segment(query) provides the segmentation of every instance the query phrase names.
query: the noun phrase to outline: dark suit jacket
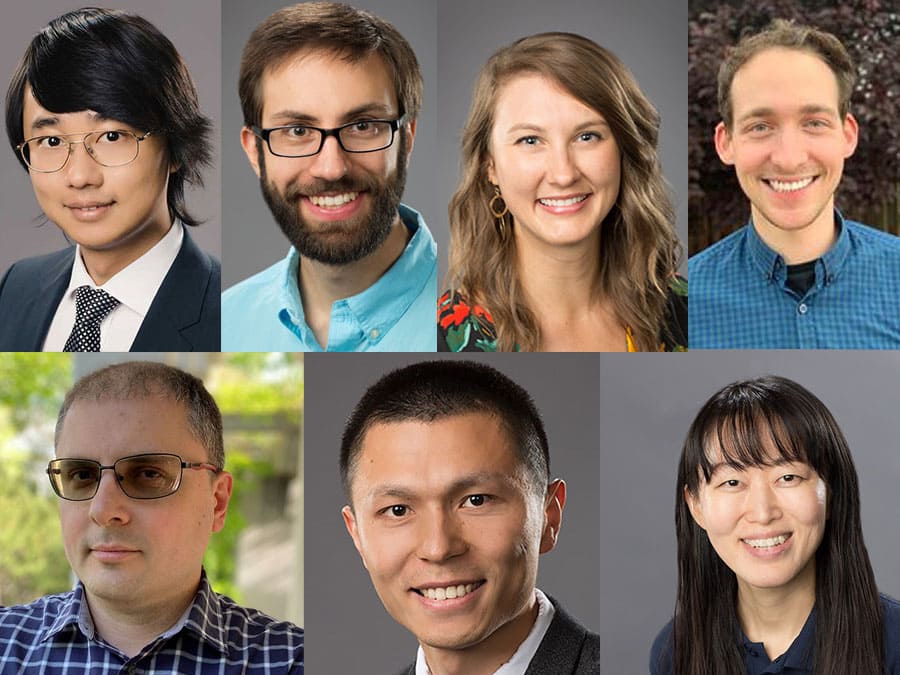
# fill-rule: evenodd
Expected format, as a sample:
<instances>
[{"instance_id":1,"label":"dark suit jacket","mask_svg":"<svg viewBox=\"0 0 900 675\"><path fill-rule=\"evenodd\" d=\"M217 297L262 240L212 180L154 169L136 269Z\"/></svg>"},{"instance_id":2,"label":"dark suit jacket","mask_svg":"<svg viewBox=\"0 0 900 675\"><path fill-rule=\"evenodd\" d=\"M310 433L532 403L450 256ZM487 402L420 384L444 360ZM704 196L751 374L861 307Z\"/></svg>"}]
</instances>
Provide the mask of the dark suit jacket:
<instances>
[{"instance_id":1,"label":"dark suit jacket","mask_svg":"<svg viewBox=\"0 0 900 675\"><path fill-rule=\"evenodd\" d=\"M547 631L526 671L525 675L600 675L600 636L587 630L565 611L555 599L549 598L556 610L555 614ZM415 662L399 674L400 675L415 675Z\"/></svg>"},{"instance_id":2,"label":"dark suit jacket","mask_svg":"<svg viewBox=\"0 0 900 675\"><path fill-rule=\"evenodd\" d=\"M185 229L182 246L156 294L129 351L218 351L220 347L220 309L221 275L219 261L199 249ZM62 251L19 261L10 268L0 282L0 351L40 351L59 303L69 283L75 252L75 246Z\"/></svg>"}]
</instances>

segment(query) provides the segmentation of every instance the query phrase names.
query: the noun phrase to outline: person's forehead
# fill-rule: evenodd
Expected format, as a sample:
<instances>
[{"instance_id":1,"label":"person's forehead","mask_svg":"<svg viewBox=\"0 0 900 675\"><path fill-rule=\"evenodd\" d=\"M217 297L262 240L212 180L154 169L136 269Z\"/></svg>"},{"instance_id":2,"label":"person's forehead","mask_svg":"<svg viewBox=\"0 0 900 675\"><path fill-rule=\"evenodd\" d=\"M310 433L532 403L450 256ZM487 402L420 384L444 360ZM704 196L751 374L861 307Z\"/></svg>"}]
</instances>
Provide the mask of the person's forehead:
<instances>
[{"instance_id":1,"label":"person's forehead","mask_svg":"<svg viewBox=\"0 0 900 675\"><path fill-rule=\"evenodd\" d=\"M200 447L189 428L186 406L170 398L158 395L123 398L75 399L66 413L59 435L56 451L59 457L72 456L108 460L144 452L169 452L186 456Z\"/></svg>"},{"instance_id":2,"label":"person's forehead","mask_svg":"<svg viewBox=\"0 0 900 675\"><path fill-rule=\"evenodd\" d=\"M377 422L370 427L363 438L356 463L355 482L377 483L401 481L411 481L434 487L453 483L462 477L517 472L519 458L512 435L499 417L489 413L476 412L450 416L431 421Z\"/></svg>"},{"instance_id":3,"label":"person's forehead","mask_svg":"<svg viewBox=\"0 0 900 675\"><path fill-rule=\"evenodd\" d=\"M373 53L351 61L344 53L323 49L301 49L269 65L262 74L261 98L263 119L283 109L296 111L310 117L326 116L337 111L349 111L363 105L380 104L397 112L398 104L394 77L381 55Z\"/></svg>"},{"instance_id":4,"label":"person's forehead","mask_svg":"<svg viewBox=\"0 0 900 675\"><path fill-rule=\"evenodd\" d=\"M755 54L739 67L733 78L730 94L733 105L751 106L756 102L775 94L793 94L798 107L808 103L807 99L812 97L819 101L837 106L838 90L837 76L822 56L809 49L791 48L774 46L763 49Z\"/></svg>"}]
</instances>

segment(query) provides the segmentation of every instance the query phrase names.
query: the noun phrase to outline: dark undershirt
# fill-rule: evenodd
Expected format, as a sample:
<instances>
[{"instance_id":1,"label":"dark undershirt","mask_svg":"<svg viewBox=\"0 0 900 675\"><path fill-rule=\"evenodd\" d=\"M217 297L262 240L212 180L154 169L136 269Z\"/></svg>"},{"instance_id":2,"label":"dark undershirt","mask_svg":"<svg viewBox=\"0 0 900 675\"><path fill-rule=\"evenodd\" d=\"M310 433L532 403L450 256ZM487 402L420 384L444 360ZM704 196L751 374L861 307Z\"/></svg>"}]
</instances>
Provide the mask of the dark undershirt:
<instances>
[{"instance_id":1,"label":"dark undershirt","mask_svg":"<svg viewBox=\"0 0 900 675\"><path fill-rule=\"evenodd\" d=\"M804 263L787 266L787 274L786 285L801 297L805 295L815 282L815 266L819 259L817 259Z\"/></svg>"}]
</instances>

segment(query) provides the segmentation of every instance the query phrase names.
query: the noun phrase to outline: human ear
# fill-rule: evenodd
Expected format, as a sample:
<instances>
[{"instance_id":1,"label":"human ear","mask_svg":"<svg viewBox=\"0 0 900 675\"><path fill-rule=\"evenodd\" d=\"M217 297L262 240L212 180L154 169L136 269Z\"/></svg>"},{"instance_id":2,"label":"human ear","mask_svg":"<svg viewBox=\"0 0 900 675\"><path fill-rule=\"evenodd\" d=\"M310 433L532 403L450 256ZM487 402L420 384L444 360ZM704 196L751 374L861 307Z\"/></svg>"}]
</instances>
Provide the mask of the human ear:
<instances>
[{"instance_id":1,"label":"human ear","mask_svg":"<svg viewBox=\"0 0 900 675\"><path fill-rule=\"evenodd\" d=\"M699 503L698 497L691 492L686 484L683 489L683 497L694 520L700 528L705 530L705 519L702 507Z\"/></svg>"},{"instance_id":2,"label":"human ear","mask_svg":"<svg viewBox=\"0 0 900 675\"><path fill-rule=\"evenodd\" d=\"M413 148L417 125L417 121L415 119L408 123L407 130L407 154L405 160L408 166L409 161Z\"/></svg>"},{"instance_id":3,"label":"human ear","mask_svg":"<svg viewBox=\"0 0 900 675\"><path fill-rule=\"evenodd\" d=\"M254 171L258 177L260 176L259 157L259 153L263 151L261 141L247 126L243 126L241 130L241 145Z\"/></svg>"},{"instance_id":4,"label":"human ear","mask_svg":"<svg viewBox=\"0 0 900 675\"><path fill-rule=\"evenodd\" d=\"M213 488L214 508L213 515L212 532L220 532L224 526L227 512L227 507L232 493L233 483L233 477L229 472L223 471L216 476Z\"/></svg>"},{"instance_id":5,"label":"human ear","mask_svg":"<svg viewBox=\"0 0 900 675\"><path fill-rule=\"evenodd\" d=\"M544 515L544 526L541 538L539 553L543 554L555 548L561 525L562 514L566 500L566 483L562 480L558 479L551 482L548 488L545 500Z\"/></svg>"},{"instance_id":6,"label":"human ear","mask_svg":"<svg viewBox=\"0 0 900 675\"><path fill-rule=\"evenodd\" d=\"M363 565L368 569L362 549L357 523L352 509L349 505L345 505L341 511L345 526L353 541L355 547L360 555Z\"/></svg>"},{"instance_id":7,"label":"human ear","mask_svg":"<svg viewBox=\"0 0 900 675\"><path fill-rule=\"evenodd\" d=\"M497 186L497 181L495 172L494 167L494 161L492 157L488 157L486 164L486 171L489 182Z\"/></svg>"},{"instance_id":8,"label":"human ear","mask_svg":"<svg viewBox=\"0 0 900 675\"><path fill-rule=\"evenodd\" d=\"M858 143L858 124L853 115L847 112L842 127L845 143L845 150L844 157L848 158L853 155Z\"/></svg>"},{"instance_id":9,"label":"human ear","mask_svg":"<svg viewBox=\"0 0 900 675\"><path fill-rule=\"evenodd\" d=\"M734 164L731 133L723 122L719 122L715 128L714 137L716 151L723 163L730 165Z\"/></svg>"}]
</instances>

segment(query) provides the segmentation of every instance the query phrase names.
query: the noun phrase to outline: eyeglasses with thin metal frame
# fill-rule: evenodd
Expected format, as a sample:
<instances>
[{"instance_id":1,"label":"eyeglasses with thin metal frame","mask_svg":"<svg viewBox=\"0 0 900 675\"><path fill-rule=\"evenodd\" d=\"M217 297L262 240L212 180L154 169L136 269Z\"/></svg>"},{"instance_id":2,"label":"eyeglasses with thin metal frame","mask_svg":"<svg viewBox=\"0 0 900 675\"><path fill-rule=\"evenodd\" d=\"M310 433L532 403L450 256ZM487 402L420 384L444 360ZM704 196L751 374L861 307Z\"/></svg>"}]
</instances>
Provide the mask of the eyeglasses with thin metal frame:
<instances>
[{"instance_id":1,"label":"eyeglasses with thin metal frame","mask_svg":"<svg viewBox=\"0 0 900 675\"><path fill-rule=\"evenodd\" d=\"M61 498L70 501L84 501L92 499L97 493L104 470L112 470L117 483L124 494L133 499L149 500L163 498L175 493L180 487L184 469L197 470L210 470L217 474L221 472L220 468L208 462L186 462L178 455L167 453L146 453L119 458L113 465L104 465L91 459L66 458L50 460L47 471L53 491Z\"/></svg>"},{"instance_id":2,"label":"eyeglasses with thin metal frame","mask_svg":"<svg viewBox=\"0 0 900 675\"><path fill-rule=\"evenodd\" d=\"M121 129L103 129L89 132L37 136L25 140L16 147L28 167L34 171L41 173L54 173L63 169L72 153L73 146L79 143L83 144L89 156L101 166L110 167L124 166L138 158L140 143L150 136L160 134L161 130L150 130L139 136L133 132ZM60 161L56 168L46 168L49 165L33 161L36 154L46 155L48 150L51 154L45 160L55 160L48 164L54 167ZM101 142L104 137L115 135L105 143ZM66 150L64 157L60 151L64 142ZM82 137L76 141L68 137ZM49 144L45 148L40 144ZM58 142L61 145L51 145ZM114 153L110 151L115 147Z\"/></svg>"},{"instance_id":3,"label":"eyeglasses with thin metal frame","mask_svg":"<svg viewBox=\"0 0 900 675\"><path fill-rule=\"evenodd\" d=\"M326 139L331 136L335 137L342 150L349 153L366 153L384 150L392 145L397 131L405 121L405 114L394 120L359 120L334 128L327 129L304 125L286 125L268 128L261 128L254 125L250 126L251 131L258 137L265 141L270 152L275 156L296 158L313 156L321 152ZM289 146L299 142L303 145L304 149L296 148L292 150ZM382 138L378 133L385 133L390 130L390 139ZM289 132L295 134L294 138L286 137ZM315 151L309 151L310 147L315 147ZM273 148L273 136L275 141Z\"/></svg>"}]
</instances>

